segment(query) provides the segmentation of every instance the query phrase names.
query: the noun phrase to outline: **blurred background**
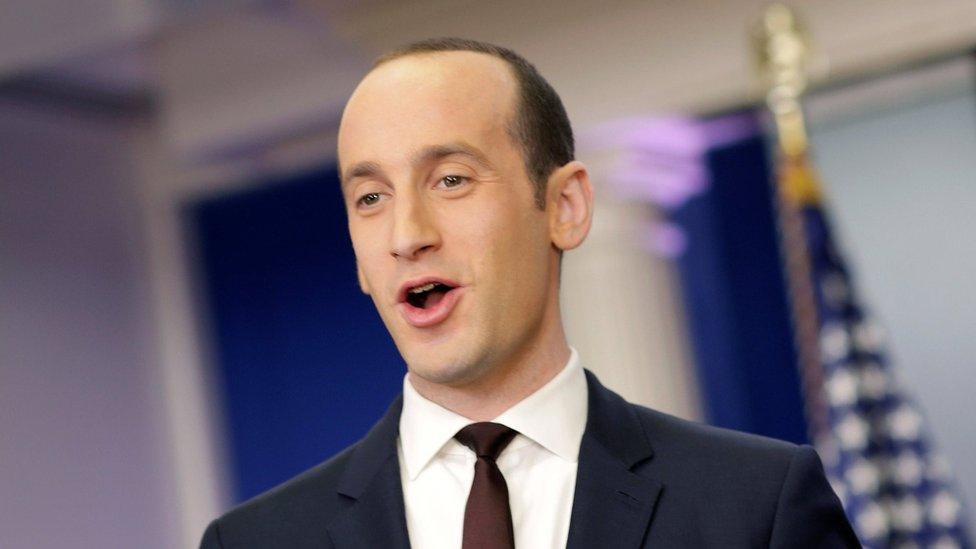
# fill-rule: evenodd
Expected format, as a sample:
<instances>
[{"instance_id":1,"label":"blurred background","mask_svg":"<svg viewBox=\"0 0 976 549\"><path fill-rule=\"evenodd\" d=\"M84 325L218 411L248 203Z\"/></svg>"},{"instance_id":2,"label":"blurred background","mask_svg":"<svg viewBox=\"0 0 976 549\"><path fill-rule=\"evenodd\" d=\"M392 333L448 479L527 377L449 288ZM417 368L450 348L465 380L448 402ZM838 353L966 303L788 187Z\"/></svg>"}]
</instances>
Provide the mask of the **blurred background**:
<instances>
[{"instance_id":1,"label":"blurred background","mask_svg":"<svg viewBox=\"0 0 976 549\"><path fill-rule=\"evenodd\" d=\"M976 495L976 422L972 420L976 372L976 4L971 0L830 0L789 2L806 23L811 46L806 107L811 163L819 173L824 199L803 210L807 230L830 227L833 245L815 230L799 243L777 198L785 178L756 72L752 32L765 4L755 0L495 2L420 0L4 0L0 6L0 547L195 547L207 522L226 509L329 457L364 434L401 389L404 366L367 297L359 293L335 168L335 134L344 101L377 55L414 39L450 35L496 42L527 56L562 95L597 190L597 213L588 243L565 258L562 290L567 330L585 365L627 399L688 418L816 446L866 547L965 547L966 503ZM796 272L785 267L798 249L808 254L816 316L797 308Z\"/></svg>"}]
</instances>

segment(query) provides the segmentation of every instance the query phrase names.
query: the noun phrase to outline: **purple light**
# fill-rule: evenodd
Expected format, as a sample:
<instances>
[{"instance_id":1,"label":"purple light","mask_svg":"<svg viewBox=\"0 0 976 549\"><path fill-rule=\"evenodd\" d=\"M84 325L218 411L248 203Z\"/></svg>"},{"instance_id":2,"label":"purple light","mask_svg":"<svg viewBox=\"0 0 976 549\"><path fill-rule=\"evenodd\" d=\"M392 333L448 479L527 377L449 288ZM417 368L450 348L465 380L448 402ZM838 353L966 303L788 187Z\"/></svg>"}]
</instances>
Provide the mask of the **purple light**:
<instances>
[{"instance_id":1,"label":"purple light","mask_svg":"<svg viewBox=\"0 0 976 549\"><path fill-rule=\"evenodd\" d=\"M619 151L619 157L609 171L608 185L620 198L651 203L666 209L673 209L683 204L692 197L705 191L709 184L703 156L708 151L759 133L759 123L752 114L747 113L706 120L684 117L636 118L610 122L580 136L580 147L595 151Z\"/></svg>"},{"instance_id":2,"label":"purple light","mask_svg":"<svg viewBox=\"0 0 976 549\"><path fill-rule=\"evenodd\" d=\"M581 135L579 140L581 148L592 151L609 151L614 154L613 164L608 170L606 184L619 199L651 204L666 212L676 209L697 195L706 192L710 184L705 158L708 151L757 135L761 129L757 119L751 112L708 120L683 117L636 118L613 121ZM667 258L679 257L688 247L688 236L680 226L666 221L654 221L646 224L640 231L641 246L650 253Z\"/></svg>"}]
</instances>

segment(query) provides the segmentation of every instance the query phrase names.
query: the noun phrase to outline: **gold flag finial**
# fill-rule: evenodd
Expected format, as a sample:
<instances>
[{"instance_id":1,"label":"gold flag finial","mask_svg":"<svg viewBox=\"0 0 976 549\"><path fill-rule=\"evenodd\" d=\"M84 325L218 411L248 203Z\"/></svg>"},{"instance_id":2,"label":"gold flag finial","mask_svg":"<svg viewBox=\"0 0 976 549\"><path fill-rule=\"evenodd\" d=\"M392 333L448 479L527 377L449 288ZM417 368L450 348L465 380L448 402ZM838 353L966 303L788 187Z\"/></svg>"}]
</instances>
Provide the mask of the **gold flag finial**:
<instances>
[{"instance_id":1,"label":"gold flag finial","mask_svg":"<svg viewBox=\"0 0 976 549\"><path fill-rule=\"evenodd\" d=\"M811 57L807 31L793 9L783 4L772 4L764 10L753 35L760 73L766 92L766 103L772 114L776 125L779 146L782 156L779 167L780 183L786 198L794 205L817 203L821 200L821 189L807 155L808 139L801 101L801 97L807 86L808 64Z\"/></svg>"},{"instance_id":2,"label":"gold flag finial","mask_svg":"<svg viewBox=\"0 0 976 549\"><path fill-rule=\"evenodd\" d=\"M787 156L794 157L804 154L808 145L807 135L800 102L800 98L807 85L807 67L810 49L805 27L792 9L783 4L772 4L764 10L754 34L754 40L760 72L766 91L766 102L774 117L778 132L780 147Z\"/></svg>"}]
</instances>

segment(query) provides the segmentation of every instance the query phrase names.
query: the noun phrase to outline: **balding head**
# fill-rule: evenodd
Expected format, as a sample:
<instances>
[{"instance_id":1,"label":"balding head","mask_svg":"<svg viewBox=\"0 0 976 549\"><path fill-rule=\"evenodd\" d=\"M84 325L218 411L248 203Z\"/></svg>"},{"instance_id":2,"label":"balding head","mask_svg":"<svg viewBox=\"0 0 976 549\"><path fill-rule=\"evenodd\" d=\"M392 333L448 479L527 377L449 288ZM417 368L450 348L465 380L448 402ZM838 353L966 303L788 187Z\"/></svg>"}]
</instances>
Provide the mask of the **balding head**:
<instances>
[{"instance_id":1,"label":"balding head","mask_svg":"<svg viewBox=\"0 0 976 549\"><path fill-rule=\"evenodd\" d=\"M481 53L504 63L514 80L514 100L508 121L508 132L521 149L526 170L535 187L534 197L537 205L541 210L545 203L545 187L547 178L554 169L565 164L574 158L574 138L569 120L558 94L526 59L509 49L478 41L456 38L438 38L413 43L390 52L379 58L374 65L374 70L393 61L408 57L453 52Z\"/></svg>"}]
</instances>

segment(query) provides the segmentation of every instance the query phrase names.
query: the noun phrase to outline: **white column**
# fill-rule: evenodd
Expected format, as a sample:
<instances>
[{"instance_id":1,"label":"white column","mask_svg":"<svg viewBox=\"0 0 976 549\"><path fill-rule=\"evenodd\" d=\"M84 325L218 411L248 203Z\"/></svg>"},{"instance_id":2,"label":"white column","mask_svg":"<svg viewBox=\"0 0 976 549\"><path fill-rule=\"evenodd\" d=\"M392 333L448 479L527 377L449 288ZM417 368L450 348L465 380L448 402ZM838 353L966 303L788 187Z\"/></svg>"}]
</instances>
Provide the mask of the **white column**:
<instances>
[{"instance_id":1,"label":"white column","mask_svg":"<svg viewBox=\"0 0 976 549\"><path fill-rule=\"evenodd\" d=\"M589 166L596 193L596 205L592 230L584 245L564 255L561 295L564 319L569 340L579 351L584 367L589 368L608 386L630 401L690 419L701 419L701 413L676 273L672 260L653 254L647 247L648 228L660 216L650 204L625 200L615 195L610 179L620 156L627 150L582 150L577 157Z\"/></svg>"},{"instance_id":2,"label":"white column","mask_svg":"<svg viewBox=\"0 0 976 549\"><path fill-rule=\"evenodd\" d=\"M187 203L186 174L161 140L157 128L147 123L136 135L141 181L140 208L148 243L149 268L147 272L151 284L153 320L155 335L157 383L165 402L163 413L167 438L165 462L169 465L178 503L179 538L181 547L196 547L208 522L224 511L230 503L226 446L221 425L223 417L208 358L210 353L202 334L206 333L206 327L193 283L196 279L193 270L194 251L188 240L182 209Z\"/></svg>"}]
</instances>

